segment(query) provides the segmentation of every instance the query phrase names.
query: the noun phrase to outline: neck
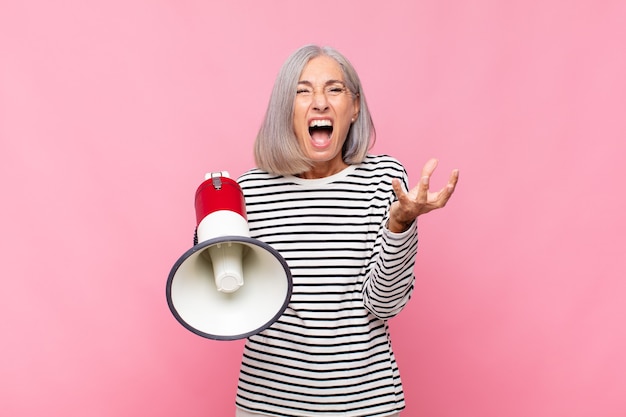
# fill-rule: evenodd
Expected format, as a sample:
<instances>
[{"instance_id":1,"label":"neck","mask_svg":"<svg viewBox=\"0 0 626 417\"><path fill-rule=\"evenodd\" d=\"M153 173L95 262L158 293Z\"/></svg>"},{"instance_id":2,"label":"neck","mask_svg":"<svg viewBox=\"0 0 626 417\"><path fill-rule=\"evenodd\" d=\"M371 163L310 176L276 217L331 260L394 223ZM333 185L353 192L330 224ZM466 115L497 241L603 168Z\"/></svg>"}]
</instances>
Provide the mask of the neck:
<instances>
[{"instance_id":1,"label":"neck","mask_svg":"<svg viewBox=\"0 0 626 417\"><path fill-rule=\"evenodd\" d=\"M328 177L332 175L337 174L349 166L343 160L337 164L316 164L310 169L296 176L305 179L318 179Z\"/></svg>"}]
</instances>

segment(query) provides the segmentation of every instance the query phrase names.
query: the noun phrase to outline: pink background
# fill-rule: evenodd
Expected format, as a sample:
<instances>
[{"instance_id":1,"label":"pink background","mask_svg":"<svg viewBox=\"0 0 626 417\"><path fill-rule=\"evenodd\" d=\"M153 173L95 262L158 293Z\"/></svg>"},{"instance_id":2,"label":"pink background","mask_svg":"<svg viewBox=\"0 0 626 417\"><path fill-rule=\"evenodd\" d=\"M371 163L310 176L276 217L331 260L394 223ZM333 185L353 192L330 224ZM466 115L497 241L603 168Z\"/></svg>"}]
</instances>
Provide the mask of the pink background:
<instances>
[{"instance_id":1,"label":"pink background","mask_svg":"<svg viewBox=\"0 0 626 417\"><path fill-rule=\"evenodd\" d=\"M623 168L626 161L626 3L620 0L442 1L198 1L42 1L3 1L0 7L0 156L2 287L0 309L0 413L5 416L231 416L242 342L212 342L188 332L170 315L165 298L165 282L172 264L191 244L194 225L193 194L207 171L226 169L236 176L253 165L251 149L278 67L294 49L306 43L330 44L347 54L360 73L379 133L374 153L390 153L404 162L415 185L423 163L433 155L442 161L432 186L440 188L452 168L461 168L460 186L446 210L423 217L415 296L407 308L391 325L408 401L405 417L626 416L626 271Z\"/></svg>"}]
</instances>

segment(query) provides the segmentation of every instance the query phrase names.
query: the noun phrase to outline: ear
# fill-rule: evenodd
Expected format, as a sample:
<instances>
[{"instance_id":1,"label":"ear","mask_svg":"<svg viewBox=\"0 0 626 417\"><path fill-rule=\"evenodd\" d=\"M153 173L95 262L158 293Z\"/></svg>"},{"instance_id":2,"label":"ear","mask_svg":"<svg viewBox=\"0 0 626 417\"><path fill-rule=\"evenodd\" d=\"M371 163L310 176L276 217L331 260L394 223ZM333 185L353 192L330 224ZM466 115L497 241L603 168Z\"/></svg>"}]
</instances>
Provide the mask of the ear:
<instances>
[{"instance_id":1,"label":"ear","mask_svg":"<svg viewBox=\"0 0 626 417\"><path fill-rule=\"evenodd\" d=\"M353 104L354 111L353 113L352 122L356 121L360 111L360 96L358 95L354 97Z\"/></svg>"}]
</instances>

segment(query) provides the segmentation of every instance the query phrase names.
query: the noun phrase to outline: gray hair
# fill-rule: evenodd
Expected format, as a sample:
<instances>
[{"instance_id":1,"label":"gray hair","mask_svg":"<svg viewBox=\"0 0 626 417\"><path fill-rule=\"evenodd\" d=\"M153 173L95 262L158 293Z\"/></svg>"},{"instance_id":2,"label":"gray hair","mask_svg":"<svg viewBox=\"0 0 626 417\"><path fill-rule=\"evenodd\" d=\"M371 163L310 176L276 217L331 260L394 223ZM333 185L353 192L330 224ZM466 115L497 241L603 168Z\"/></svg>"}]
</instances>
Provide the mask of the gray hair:
<instances>
[{"instance_id":1,"label":"gray hair","mask_svg":"<svg viewBox=\"0 0 626 417\"><path fill-rule=\"evenodd\" d=\"M312 165L311 161L305 156L301 150L293 129L294 105L299 78L306 64L313 58L324 55L334 59L342 69L346 86L360 102L360 111L356 120L350 127L342 152L342 157L347 164L356 164L362 162L375 140L375 130L358 75L351 63L338 51L330 47L322 47L315 45L306 45L295 51L285 62L279 72L272 91L264 120L257 135L254 147L254 155L257 166L261 169L274 174L293 175L307 171Z\"/></svg>"}]
</instances>

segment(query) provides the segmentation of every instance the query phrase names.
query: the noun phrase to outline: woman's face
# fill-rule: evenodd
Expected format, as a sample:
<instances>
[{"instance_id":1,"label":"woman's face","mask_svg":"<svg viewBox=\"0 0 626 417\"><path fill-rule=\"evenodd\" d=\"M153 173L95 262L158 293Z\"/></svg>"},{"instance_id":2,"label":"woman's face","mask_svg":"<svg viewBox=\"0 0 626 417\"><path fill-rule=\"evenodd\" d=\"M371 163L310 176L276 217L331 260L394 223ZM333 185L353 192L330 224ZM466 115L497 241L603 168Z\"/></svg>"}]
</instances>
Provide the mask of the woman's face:
<instances>
[{"instance_id":1,"label":"woman's face","mask_svg":"<svg viewBox=\"0 0 626 417\"><path fill-rule=\"evenodd\" d=\"M342 149L352 122L357 118L359 110L359 101L346 87L342 70L339 64L332 58L325 56L320 56L310 60L304 68L301 74L298 85L294 108L293 128L301 148L308 157L313 161L314 165L310 171L302 174L303 178L319 178L335 174L347 166L342 157Z\"/></svg>"}]
</instances>

